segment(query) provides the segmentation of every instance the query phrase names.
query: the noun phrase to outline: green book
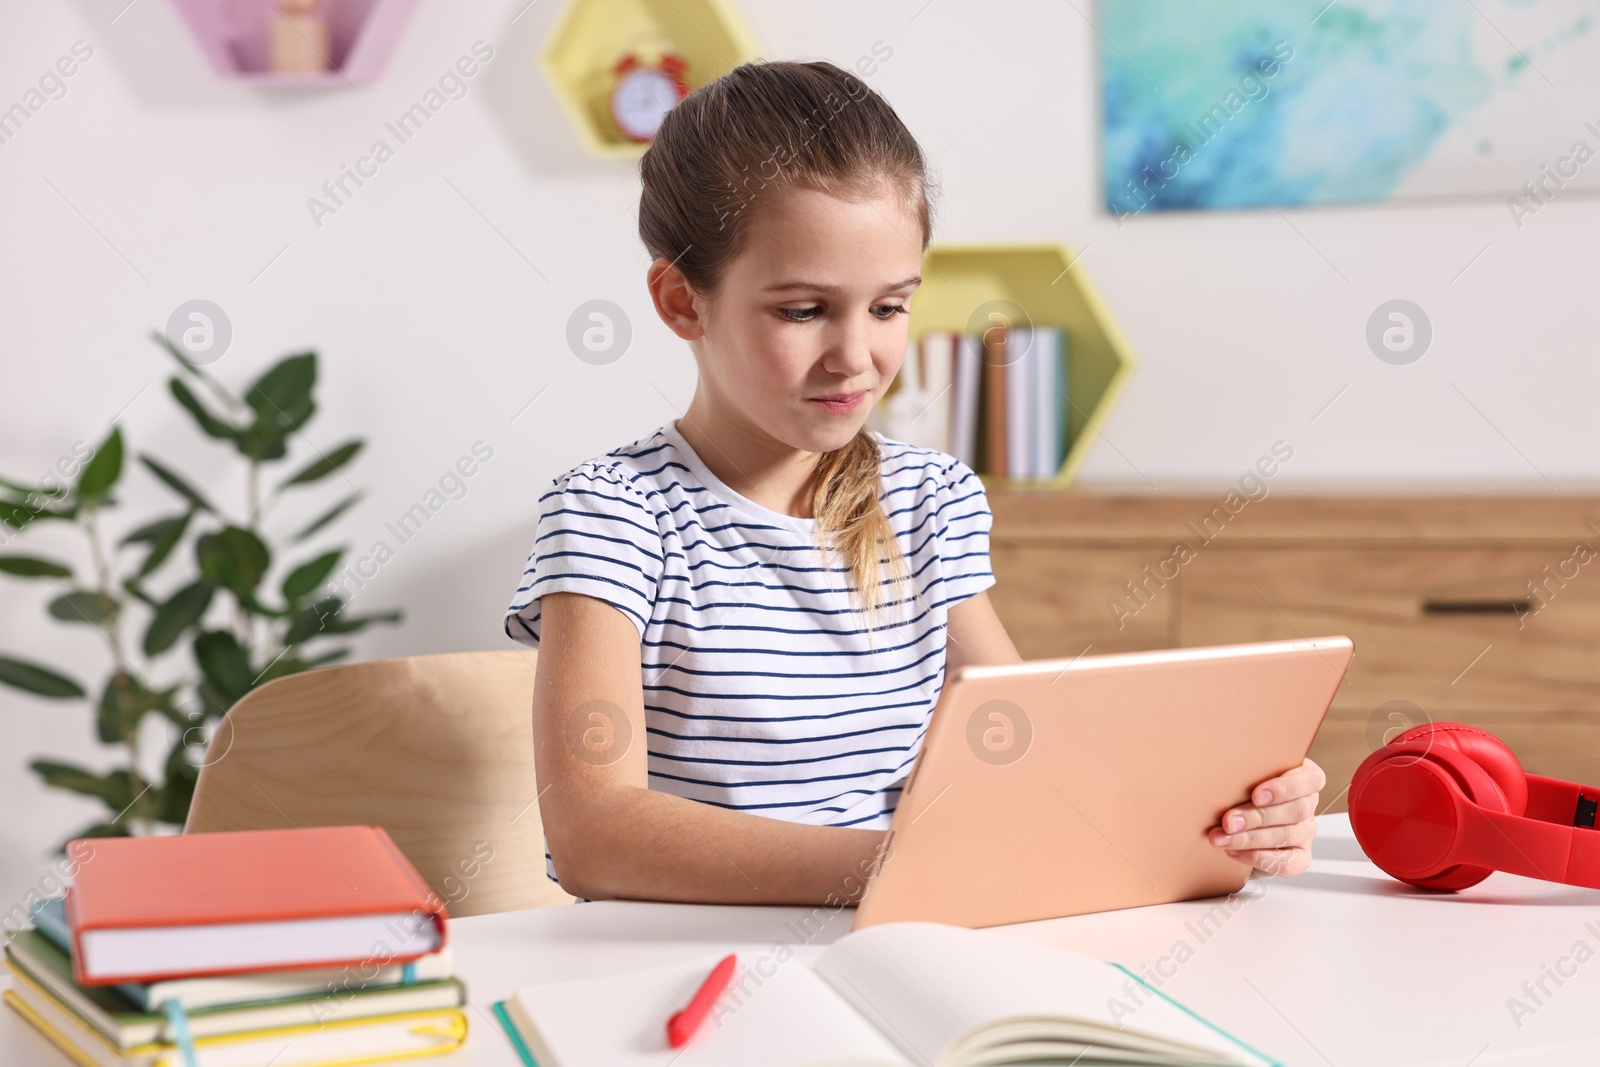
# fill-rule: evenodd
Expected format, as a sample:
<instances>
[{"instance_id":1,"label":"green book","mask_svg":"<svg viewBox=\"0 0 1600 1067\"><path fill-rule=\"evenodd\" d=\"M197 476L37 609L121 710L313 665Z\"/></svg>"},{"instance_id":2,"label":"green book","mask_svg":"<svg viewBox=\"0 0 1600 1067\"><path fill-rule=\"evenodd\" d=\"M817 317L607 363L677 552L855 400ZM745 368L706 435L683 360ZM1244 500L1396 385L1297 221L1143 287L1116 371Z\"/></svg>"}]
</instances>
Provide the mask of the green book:
<instances>
[{"instance_id":1,"label":"green book","mask_svg":"<svg viewBox=\"0 0 1600 1067\"><path fill-rule=\"evenodd\" d=\"M461 1007L466 1001L465 987L454 978L397 986L360 989L203 1008L186 1012L190 1034L196 1038L225 1034L350 1020L372 1016ZM167 1015L144 1011L112 987L79 985L74 979L70 956L51 940L33 929L18 932L6 949L7 967L21 972L114 1045L124 1049L173 1040Z\"/></svg>"}]
</instances>

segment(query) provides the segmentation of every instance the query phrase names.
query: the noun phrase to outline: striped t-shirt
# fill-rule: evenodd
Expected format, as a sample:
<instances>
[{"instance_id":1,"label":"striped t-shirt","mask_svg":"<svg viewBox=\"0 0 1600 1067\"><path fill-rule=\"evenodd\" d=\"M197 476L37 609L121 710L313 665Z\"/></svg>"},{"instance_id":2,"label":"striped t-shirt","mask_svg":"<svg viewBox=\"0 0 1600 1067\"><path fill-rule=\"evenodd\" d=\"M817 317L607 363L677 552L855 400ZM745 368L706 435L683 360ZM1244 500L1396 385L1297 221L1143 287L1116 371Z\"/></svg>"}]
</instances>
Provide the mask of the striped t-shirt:
<instances>
[{"instance_id":1,"label":"striped t-shirt","mask_svg":"<svg viewBox=\"0 0 1600 1067\"><path fill-rule=\"evenodd\" d=\"M764 508L731 490L706 467L673 423L554 478L540 498L535 543L504 622L508 637L538 647L543 593L568 590L602 599L622 611L640 631L649 787L714 805L802 823L886 829L944 683L947 609L994 584L989 555L990 512L984 487L970 468L948 454L878 436L882 458L881 500L923 602L914 602L903 584L879 611L878 628L869 635L850 591L847 563L835 552L826 569L813 541L815 522Z\"/></svg>"}]
</instances>

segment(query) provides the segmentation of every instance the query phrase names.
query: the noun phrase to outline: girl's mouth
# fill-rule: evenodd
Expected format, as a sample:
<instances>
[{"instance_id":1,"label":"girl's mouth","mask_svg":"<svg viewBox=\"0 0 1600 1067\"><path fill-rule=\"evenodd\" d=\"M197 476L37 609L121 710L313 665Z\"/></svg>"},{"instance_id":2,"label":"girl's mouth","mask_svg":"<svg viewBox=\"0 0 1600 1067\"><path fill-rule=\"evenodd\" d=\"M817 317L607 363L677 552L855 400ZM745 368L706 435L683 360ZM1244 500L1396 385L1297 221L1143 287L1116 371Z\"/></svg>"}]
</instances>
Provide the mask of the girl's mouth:
<instances>
[{"instance_id":1,"label":"girl's mouth","mask_svg":"<svg viewBox=\"0 0 1600 1067\"><path fill-rule=\"evenodd\" d=\"M810 402L817 403L826 410L833 413L847 413L855 409L864 399L868 395L866 391L849 394L836 394L828 396L810 398Z\"/></svg>"}]
</instances>

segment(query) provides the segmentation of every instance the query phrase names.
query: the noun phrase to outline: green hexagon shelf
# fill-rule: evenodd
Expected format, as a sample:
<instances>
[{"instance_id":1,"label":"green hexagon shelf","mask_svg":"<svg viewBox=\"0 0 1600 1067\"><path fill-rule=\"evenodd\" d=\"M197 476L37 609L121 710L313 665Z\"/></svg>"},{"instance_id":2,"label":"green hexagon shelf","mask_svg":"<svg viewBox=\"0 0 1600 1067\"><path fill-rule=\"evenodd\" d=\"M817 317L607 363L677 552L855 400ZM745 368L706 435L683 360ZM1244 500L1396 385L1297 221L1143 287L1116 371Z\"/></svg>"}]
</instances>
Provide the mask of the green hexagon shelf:
<instances>
[{"instance_id":1,"label":"green hexagon shelf","mask_svg":"<svg viewBox=\"0 0 1600 1067\"><path fill-rule=\"evenodd\" d=\"M1005 299L1021 307L1035 324L1060 327L1067 340L1068 446L1062 466L1054 479L1022 481L979 472L985 484L1064 488L1071 484L1103 422L1137 364L1131 350L1082 266L1064 244L1014 245L931 246L924 256L921 285L911 300L910 336L915 339L928 330L968 332L972 318L986 302Z\"/></svg>"},{"instance_id":2,"label":"green hexagon shelf","mask_svg":"<svg viewBox=\"0 0 1600 1067\"><path fill-rule=\"evenodd\" d=\"M571 0L560 14L539 59L555 93L587 146L598 155L619 157L640 156L648 145L630 140L618 129L609 111L614 65L643 41L670 40L674 52L688 62L685 79L693 89L760 55L739 17L726 0Z\"/></svg>"}]
</instances>

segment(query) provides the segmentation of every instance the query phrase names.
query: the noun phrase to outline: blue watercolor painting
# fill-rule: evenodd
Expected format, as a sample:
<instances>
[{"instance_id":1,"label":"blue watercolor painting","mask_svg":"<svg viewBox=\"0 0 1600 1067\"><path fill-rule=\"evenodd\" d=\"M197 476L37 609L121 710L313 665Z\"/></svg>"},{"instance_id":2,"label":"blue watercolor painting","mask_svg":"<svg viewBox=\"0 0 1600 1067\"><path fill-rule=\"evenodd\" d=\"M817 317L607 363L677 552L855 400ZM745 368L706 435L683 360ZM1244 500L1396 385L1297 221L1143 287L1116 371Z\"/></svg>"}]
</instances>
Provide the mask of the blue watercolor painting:
<instances>
[{"instance_id":1,"label":"blue watercolor painting","mask_svg":"<svg viewBox=\"0 0 1600 1067\"><path fill-rule=\"evenodd\" d=\"M1377 201L1410 196L1489 195L1505 197L1514 221L1527 216L1568 190L1600 188L1600 82L1600 0L1194 0L1100 0L1097 13L1102 115L1102 161L1106 210L1118 217L1152 211L1253 208Z\"/></svg>"}]
</instances>

